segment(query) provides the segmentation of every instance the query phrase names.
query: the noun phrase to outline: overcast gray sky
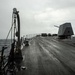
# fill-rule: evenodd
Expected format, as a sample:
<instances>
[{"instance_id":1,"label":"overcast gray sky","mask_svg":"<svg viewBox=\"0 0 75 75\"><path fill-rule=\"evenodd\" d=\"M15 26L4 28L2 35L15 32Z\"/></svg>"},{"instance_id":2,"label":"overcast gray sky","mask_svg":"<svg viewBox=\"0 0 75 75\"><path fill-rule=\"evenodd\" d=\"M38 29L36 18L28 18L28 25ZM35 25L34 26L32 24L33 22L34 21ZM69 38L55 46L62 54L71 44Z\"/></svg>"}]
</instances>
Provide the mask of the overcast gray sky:
<instances>
[{"instance_id":1,"label":"overcast gray sky","mask_svg":"<svg viewBox=\"0 0 75 75\"><path fill-rule=\"evenodd\" d=\"M19 12L21 20L21 34L22 36L28 34L32 34L44 32L53 33L58 33L58 28L55 28L54 25L58 25L58 26L66 22L71 22L74 32L75 32L75 0L0 0L0 38L5 38L11 26L12 16L12 11L14 10L11 10L15 7L18 8L16 9L20 11Z\"/></svg>"}]
</instances>

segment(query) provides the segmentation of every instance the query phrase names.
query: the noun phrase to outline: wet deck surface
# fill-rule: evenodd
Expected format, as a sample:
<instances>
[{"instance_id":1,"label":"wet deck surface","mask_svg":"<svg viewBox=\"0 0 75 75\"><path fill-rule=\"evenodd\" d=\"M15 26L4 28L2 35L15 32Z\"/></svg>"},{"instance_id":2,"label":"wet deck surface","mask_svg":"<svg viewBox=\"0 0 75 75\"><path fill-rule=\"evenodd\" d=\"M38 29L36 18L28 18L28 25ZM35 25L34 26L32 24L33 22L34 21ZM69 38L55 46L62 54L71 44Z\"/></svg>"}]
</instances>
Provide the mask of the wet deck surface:
<instances>
[{"instance_id":1,"label":"wet deck surface","mask_svg":"<svg viewBox=\"0 0 75 75\"><path fill-rule=\"evenodd\" d=\"M23 51L23 55L24 59L22 64L26 66L28 68L24 71L18 73L21 75L75 75L75 47L71 45L65 43L60 40L59 41L55 39L52 37L35 37L37 38L32 38L34 39L30 40L30 46L26 47L24 47Z\"/></svg>"}]
</instances>

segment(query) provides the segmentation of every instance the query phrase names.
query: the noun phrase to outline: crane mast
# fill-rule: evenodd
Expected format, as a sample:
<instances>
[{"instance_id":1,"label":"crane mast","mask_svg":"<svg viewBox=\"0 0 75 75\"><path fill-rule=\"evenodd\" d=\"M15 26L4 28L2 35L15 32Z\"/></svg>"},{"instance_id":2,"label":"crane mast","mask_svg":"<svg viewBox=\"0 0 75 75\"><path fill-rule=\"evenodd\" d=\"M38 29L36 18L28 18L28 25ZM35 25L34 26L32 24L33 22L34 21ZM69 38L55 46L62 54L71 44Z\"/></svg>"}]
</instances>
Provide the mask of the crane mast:
<instances>
[{"instance_id":1,"label":"crane mast","mask_svg":"<svg viewBox=\"0 0 75 75\"><path fill-rule=\"evenodd\" d=\"M17 40L16 46L16 50L15 57L16 55L17 52L17 57L15 58L19 58L19 60L22 60L23 59L21 50L21 46L20 35L20 21L19 10L18 12L16 8L14 8L13 11L13 15L14 27L14 38L15 40L15 36L16 34ZM17 31L16 29L17 26ZM15 32L16 32L17 33L15 33Z\"/></svg>"}]
</instances>

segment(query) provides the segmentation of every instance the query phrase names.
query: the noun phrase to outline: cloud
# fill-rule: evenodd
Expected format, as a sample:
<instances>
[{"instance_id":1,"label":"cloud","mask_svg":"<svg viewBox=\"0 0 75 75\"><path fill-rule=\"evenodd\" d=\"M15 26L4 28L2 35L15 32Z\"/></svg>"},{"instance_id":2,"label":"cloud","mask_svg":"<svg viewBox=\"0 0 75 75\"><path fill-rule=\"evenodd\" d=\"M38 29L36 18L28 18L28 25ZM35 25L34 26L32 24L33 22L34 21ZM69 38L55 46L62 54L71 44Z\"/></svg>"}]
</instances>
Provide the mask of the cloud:
<instances>
[{"instance_id":1,"label":"cloud","mask_svg":"<svg viewBox=\"0 0 75 75\"><path fill-rule=\"evenodd\" d=\"M66 8L75 7L75 1L73 0L47 0L47 6L50 7L57 9L61 9Z\"/></svg>"},{"instance_id":2,"label":"cloud","mask_svg":"<svg viewBox=\"0 0 75 75\"><path fill-rule=\"evenodd\" d=\"M54 27L54 25L58 25L59 27L59 25L64 23L67 22L71 22L72 24L72 26L75 33L75 25L74 27L75 21L75 1L73 0L0 0L0 27L1 25L0 30L0 35L3 35L1 36L0 37L1 38L5 38L7 34L7 33L11 26L12 14L13 8L16 7L20 12L19 11L21 22L21 35L36 33L45 32L57 33L58 31L58 29ZM4 35L1 34L3 33Z\"/></svg>"}]
</instances>

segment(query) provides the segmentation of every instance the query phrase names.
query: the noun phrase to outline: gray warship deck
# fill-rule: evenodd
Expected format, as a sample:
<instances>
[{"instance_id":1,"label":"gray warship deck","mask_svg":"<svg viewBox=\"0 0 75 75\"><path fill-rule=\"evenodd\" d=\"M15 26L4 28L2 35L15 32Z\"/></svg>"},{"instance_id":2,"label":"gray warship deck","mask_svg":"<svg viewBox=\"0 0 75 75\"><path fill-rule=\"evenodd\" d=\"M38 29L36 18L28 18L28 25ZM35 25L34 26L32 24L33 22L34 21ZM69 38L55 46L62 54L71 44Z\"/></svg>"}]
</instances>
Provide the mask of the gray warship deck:
<instances>
[{"instance_id":1,"label":"gray warship deck","mask_svg":"<svg viewBox=\"0 0 75 75\"><path fill-rule=\"evenodd\" d=\"M30 46L25 46L22 51L24 59L23 60L22 65L26 67L27 69L23 71L19 72L18 71L18 75L75 75L75 47L60 40L58 40L52 37L36 37L31 40L30 41Z\"/></svg>"}]
</instances>

